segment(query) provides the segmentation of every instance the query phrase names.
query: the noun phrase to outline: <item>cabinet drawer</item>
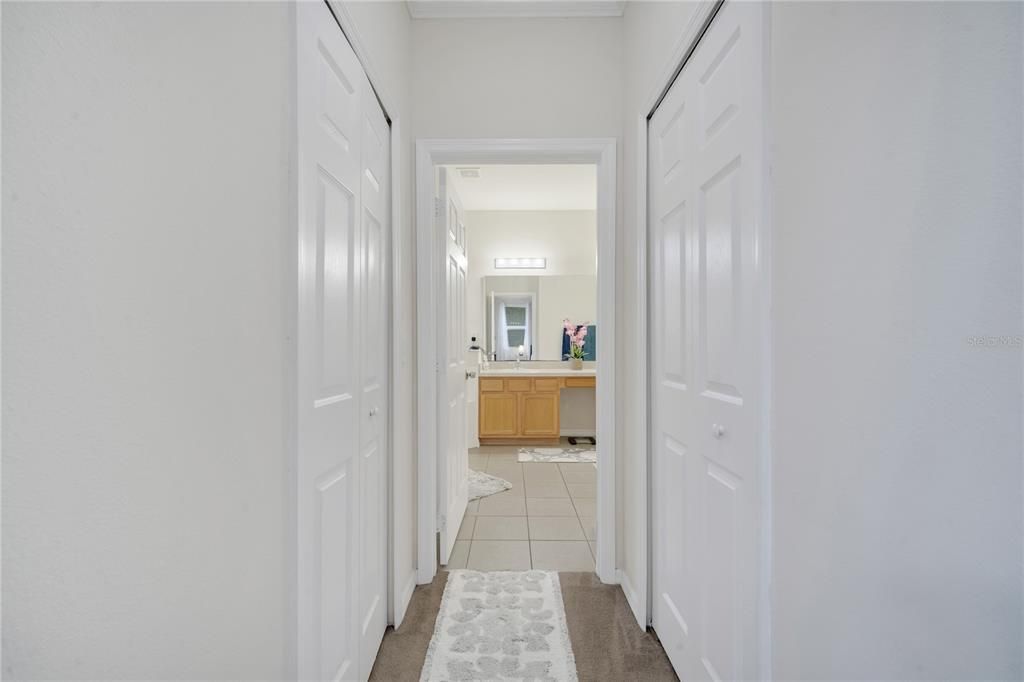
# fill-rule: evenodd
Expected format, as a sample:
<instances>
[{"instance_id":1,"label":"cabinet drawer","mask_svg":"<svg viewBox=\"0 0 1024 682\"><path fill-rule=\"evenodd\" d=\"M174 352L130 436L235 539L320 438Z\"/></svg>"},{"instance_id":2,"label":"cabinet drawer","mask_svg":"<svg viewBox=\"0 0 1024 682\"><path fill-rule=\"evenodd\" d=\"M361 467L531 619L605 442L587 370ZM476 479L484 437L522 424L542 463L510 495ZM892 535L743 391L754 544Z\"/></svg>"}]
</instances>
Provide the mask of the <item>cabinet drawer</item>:
<instances>
[{"instance_id":1,"label":"cabinet drawer","mask_svg":"<svg viewBox=\"0 0 1024 682\"><path fill-rule=\"evenodd\" d=\"M557 378L538 378L534 380L534 387L536 392L553 392L559 390L560 380Z\"/></svg>"},{"instance_id":2,"label":"cabinet drawer","mask_svg":"<svg viewBox=\"0 0 1024 682\"><path fill-rule=\"evenodd\" d=\"M567 388L590 387L596 387L596 377L565 377L565 385Z\"/></svg>"},{"instance_id":3,"label":"cabinet drawer","mask_svg":"<svg viewBox=\"0 0 1024 682\"><path fill-rule=\"evenodd\" d=\"M481 377L479 380L479 390L482 392L502 392L504 389L504 380L500 378L487 378Z\"/></svg>"},{"instance_id":4,"label":"cabinet drawer","mask_svg":"<svg viewBox=\"0 0 1024 682\"><path fill-rule=\"evenodd\" d=\"M507 390L513 392L530 392L532 389L532 380L529 378L510 378L506 380L507 382Z\"/></svg>"}]
</instances>

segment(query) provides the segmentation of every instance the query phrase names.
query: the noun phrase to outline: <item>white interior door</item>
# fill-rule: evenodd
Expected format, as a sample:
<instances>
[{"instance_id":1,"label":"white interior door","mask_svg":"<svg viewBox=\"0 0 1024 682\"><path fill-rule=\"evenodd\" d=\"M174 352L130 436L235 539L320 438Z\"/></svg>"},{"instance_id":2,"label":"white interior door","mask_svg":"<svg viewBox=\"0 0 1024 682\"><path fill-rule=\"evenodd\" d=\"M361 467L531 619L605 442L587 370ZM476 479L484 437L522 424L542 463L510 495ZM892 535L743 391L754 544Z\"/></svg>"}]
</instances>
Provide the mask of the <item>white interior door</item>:
<instances>
[{"instance_id":1,"label":"white interior door","mask_svg":"<svg viewBox=\"0 0 1024 682\"><path fill-rule=\"evenodd\" d=\"M653 624L681 679L735 680L758 677L758 599L761 564L760 443L763 434L761 372L766 329L762 322L762 221L764 216L762 5L727 0L649 123L649 195L652 316L652 480Z\"/></svg>"},{"instance_id":2,"label":"white interior door","mask_svg":"<svg viewBox=\"0 0 1024 682\"><path fill-rule=\"evenodd\" d=\"M444 297L439 302L438 320L441 337L438 344L440 351L439 365L441 369L439 405L443 405L439 427L438 497L440 514L441 552L440 563L447 564L468 503L468 452L466 438L466 394L468 378L466 364L466 271L467 265L465 233L462 207L457 194L448 179L446 168L439 168L437 213L439 240L443 247L444 269Z\"/></svg>"},{"instance_id":3,"label":"white interior door","mask_svg":"<svg viewBox=\"0 0 1024 682\"><path fill-rule=\"evenodd\" d=\"M362 147L360 252L362 265L360 275L362 311L361 337L361 417L363 421L360 430L360 493L359 596L360 678L367 680L387 624L387 470L387 444L389 367L388 358L387 256L389 252L390 196L389 190L390 164L389 126L365 76L362 80Z\"/></svg>"},{"instance_id":4,"label":"white interior door","mask_svg":"<svg viewBox=\"0 0 1024 682\"><path fill-rule=\"evenodd\" d=\"M360 64L325 5L320 2L297 3L298 235L298 307L297 616L298 675L303 679L366 679L386 624L386 413L388 380L386 311L387 169L387 128Z\"/></svg>"}]
</instances>

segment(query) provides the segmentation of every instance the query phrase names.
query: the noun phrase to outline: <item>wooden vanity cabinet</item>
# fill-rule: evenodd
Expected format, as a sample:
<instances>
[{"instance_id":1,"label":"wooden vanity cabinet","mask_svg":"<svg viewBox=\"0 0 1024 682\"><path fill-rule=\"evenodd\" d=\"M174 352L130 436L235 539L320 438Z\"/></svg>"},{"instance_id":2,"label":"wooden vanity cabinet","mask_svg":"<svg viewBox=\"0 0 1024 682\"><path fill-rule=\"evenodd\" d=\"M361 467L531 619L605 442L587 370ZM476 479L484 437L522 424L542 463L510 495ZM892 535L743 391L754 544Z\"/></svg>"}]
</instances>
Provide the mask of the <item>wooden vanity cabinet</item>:
<instances>
[{"instance_id":1,"label":"wooden vanity cabinet","mask_svg":"<svg viewBox=\"0 0 1024 682\"><path fill-rule=\"evenodd\" d=\"M479 437L482 443L517 442L557 442L560 434L560 419L559 410L560 390L564 387L595 386L594 377L569 378L556 376L541 377L481 377L479 385Z\"/></svg>"}]
</instances>

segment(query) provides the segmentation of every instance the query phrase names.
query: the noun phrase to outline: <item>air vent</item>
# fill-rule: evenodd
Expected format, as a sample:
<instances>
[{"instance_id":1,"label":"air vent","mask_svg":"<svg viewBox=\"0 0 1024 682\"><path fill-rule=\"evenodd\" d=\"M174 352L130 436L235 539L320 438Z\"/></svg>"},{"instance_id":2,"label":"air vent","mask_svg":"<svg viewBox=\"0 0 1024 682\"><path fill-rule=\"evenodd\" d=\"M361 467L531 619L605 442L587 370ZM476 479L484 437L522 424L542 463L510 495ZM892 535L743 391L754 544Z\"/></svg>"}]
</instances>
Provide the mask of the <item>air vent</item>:
<instances>
[{"instance_id":1,"label":"air vent","mask_svg":"<svg viewBox=\"0 0 1024 682\"><path fill-rule=\"evenodd\" d=\"M480 168L476 167L464 167L462 168L457 168L457 171L461 177L466 178L480 178Z\"/></svg>"}]
</instances>

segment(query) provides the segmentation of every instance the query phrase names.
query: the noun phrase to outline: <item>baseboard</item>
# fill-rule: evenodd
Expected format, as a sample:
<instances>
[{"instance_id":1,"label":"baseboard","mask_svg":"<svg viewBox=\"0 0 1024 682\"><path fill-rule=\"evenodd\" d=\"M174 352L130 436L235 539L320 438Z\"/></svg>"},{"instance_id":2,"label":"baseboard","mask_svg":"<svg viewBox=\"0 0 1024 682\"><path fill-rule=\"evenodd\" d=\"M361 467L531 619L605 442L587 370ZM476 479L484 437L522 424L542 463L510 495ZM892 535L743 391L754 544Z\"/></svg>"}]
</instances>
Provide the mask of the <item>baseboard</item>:
<instances>
[{"instance_id":1,"label":"baseboard","mask_svg":"<svg viewBox=\"0 0 1024 682\"><path fill-rule=\"evenodd\" d=\"M632 583L627 573L619 568L618 573L619 582L627 601L640 628L646 631L646 619L645 610L643 602Z\"/></svg>"},{"instance_id":2,"label":"baseboard","mask_svg":"<svg viewBox=\"0 0 1024 682\"><path fill-rule=\"evenodd\" d=\"M416 585L416 580L417 576L415 571L412 571L407 582L396 599L394 613L394 621L393 626L397 629L401 624L404 619Z\"/></svg>"}]
</instances>

